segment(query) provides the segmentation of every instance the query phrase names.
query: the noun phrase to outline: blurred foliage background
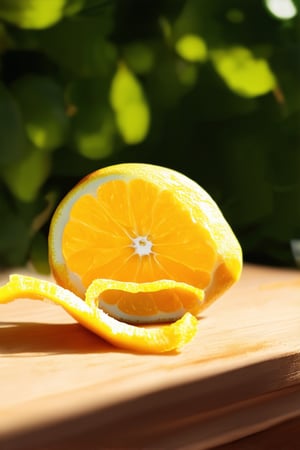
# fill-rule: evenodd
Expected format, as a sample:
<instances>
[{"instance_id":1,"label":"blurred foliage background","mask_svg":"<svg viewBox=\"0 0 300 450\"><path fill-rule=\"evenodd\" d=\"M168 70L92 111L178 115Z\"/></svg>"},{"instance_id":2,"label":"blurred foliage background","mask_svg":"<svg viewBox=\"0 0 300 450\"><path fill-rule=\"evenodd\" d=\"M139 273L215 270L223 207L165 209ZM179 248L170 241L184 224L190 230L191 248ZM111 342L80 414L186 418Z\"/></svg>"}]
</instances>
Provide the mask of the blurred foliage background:
<instances>
[{"instance_id":1,"label":"blurred foliage background","mask_svg":"<svg viewBox=\"0 0 300 450\"><path fill-rule=\"evenodd\" d=\"M39 271L47 271L47 237L49 222L55 207L68 190L86 173L109 164L131 161L161 164L181 171L201 184L215 199L240 240L244 251L245 260L268 264L295 265L290 240L300 239L300 117L299 0L30 0L0 0L0 266L5 267L24 264L30 260Z\"/></svg>"}]
</instances>

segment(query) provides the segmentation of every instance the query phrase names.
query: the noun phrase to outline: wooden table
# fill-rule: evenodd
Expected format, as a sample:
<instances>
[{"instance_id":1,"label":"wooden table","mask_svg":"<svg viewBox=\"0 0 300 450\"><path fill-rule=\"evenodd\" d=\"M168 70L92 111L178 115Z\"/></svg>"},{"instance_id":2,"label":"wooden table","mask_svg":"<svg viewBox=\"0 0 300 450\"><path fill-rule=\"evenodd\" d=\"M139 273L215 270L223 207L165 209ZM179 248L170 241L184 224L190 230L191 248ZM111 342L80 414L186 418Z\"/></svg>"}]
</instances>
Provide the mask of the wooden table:
<instances>
[{"instance_id":1,"label":"wooden table","mask_svg":"<svg viewBox=\"0 0 300 450\"><path fill-rule=\"evenodd\" d=\"M198 336L178 354L156 355L135 354L115 348L83 328L58 307L51 304L22 300L0 307L0 379L0 450L93 450L113 448L140 449L173 449L198 450L220 446L223 450L248 448L297 449L295 442L288 446L276 447L276 443L290 430L284 441L286 446L294 431L295 438L299 443L300 417L300 271L247 265L244 270L241 281L206 311L200 319ZM277 437L271 446L259 447L259 442L270 442L277 432ZM1 275L2 284L7 278L7 272ZM252 438L253 447L247 446Z\"/></svg>"}]
</instances>

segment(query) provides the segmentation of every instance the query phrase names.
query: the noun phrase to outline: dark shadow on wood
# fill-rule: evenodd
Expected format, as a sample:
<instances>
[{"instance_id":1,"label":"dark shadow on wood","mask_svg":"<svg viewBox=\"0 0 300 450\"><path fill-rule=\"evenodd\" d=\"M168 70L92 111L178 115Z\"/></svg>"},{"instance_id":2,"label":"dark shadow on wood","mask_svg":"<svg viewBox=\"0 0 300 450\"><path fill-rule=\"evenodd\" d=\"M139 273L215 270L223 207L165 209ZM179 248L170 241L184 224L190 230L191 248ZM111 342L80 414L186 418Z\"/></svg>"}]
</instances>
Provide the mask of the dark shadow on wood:
<instances>
[{"instance_id":1,"label":"dark shadow on wood","mask_svg":"<svg viewBox=\"0 0 300 450\"><path fill-rule=\"evenodd\" d=\"M76 354L85 353L99 353L121 351L105 341L80 325L76 323L66 324L57 324L22 322L23 323L7 322L0 322L0 353L7 355L12 354L15 358L15 354L36 353L40 356L47 354L68 354L72 353Z\"/></svg>"}]
</instances>

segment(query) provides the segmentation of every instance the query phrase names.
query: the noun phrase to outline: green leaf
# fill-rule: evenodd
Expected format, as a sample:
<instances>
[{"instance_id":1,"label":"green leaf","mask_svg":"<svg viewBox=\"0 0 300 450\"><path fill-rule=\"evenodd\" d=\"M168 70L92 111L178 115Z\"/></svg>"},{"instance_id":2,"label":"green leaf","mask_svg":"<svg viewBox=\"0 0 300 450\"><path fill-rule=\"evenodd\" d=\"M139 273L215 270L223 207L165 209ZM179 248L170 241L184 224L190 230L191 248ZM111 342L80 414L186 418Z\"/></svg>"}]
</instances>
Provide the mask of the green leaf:
<instances>
[{"instance_id":1,"label":"green leaf","mask_svg":"<svg viewBox=\"0 0 300 450\"><path fill-rule=\"evenodd\" d=\"M15 205L9 197L0 188L0 233L1 237L0 242L0 267L15 266L21 265L25 263L27 258L27 254L30 242L30 230L29 226L23 218L16 210Z\"/></svg>"},{"instance_id":2,"label":"green leaf","mask_svg":"<svg viewBox=\"0 0 300 450\"><path fill-rule=\"evenodd\" d=\"M0 81L0 167L4 167L9 164L15 162L25 154L26 148L26 140L24 128L21 114L17 104L4 85Z\"/></svg>"},{"instance_id":3,"label":"green leaf","mask_svg":"<svg viewBox=\"0 0 300 450\"><path fill-rule=\"evenodd\" d=\"M73 135L74 143L79 153L89 159L102 159L111 155L114 150L115 126L111 113L107 111L102 114L101 111L91 111L90 114L85 116L82 121L76 120Z\"/></svg>"},{"instance_id":4,"label":"green leaf","mask_svg":"<svg viewBox=\"0 0 300 450\"><path fill-rule=\"evenodd\" d=\"M81 80L72 84L68 91L68 100L74 111L74 114L71 120L71 140L72 144L80 154L90 159L102 159L107 157L113 153L114 149L114 143L117 132L113 114L108 101L108 87L102 78L87 80Z\"/></svg>"},{"instance_id":5,"label":"green leaf","mask_svg":"<svg viewBox=\"0 0 300 450\"><path fill-rule=\"evenodd\" d=\"M123 64L121 64L118 69L112 81L110 93L110 101L116 115L116 119L119 130L124 140L128 144L136 144L144 140L148 133L150 124L150 111L141 85L138 80L128 68Z\"/></svg>"},{"instance_id":6,"label":"green leaf","mask_svg":"<svg viewBox=\"0 0 300 450\"><path fill-rule=\"evenodd\" d=\"M149 110L147 104L143 102L137 102L129 104L125 108L117 112L116 118L118 127L121 134L124 140L128 144L136 144L144 140L148 132L150 117Z\"/></svg>"},{"instance_id":7,"label":"green leaf","mask_svg":"<svg viewBox=\"0 0 300 450\"><path fill-rule=\"evenodd\" d=\"M31 245L29 256L30 261L36 271L41 274L48 275L50 272L50 268L48 260L48 244L46 236L42 232L38 232L32 240Z\"/></svg>"},{"instance_id":8,"label":"green leaf","mask_svg":"<svg viewBox=\"0 0 300 450\"><path fill-rule=\"evenodd\" d=\"M253 114L259 110L259 98L247 98L235 95L223 82L215 72L210 64L201 67L195 87L182 101L181 108L185 110L184 115L190 114L192 120L196 110L198 120L205 123L216 123L216 128L230 120ZM234 121L230 133L230 137L235 134ZM189 64L194 69L199 68L194 64ZM203 108L198 106L203 104Z\"/></svg>"},{"instance_id":9,"label":"green leaf","mask_svg":"<svg viewBox=\"0 0 300 450\"><path fill-rule=\"evenodd\" d=\"M38 149L31 147L28 154L21 160L7 167L2 176L4 181L12 193L20 200L26 202L32 202L37 196L40 188L44 183L50 172L51 165L49 155L42 152Z\"/></svg>"},{"instance_id":10,"label":"green leaf","mask_svg":"<svg viewBox=\"0 0 300 450\"><path fill-rule=\"evenodd\" d=\"M163 50L159 55L159 64L156 64L150 78L147 81L147 91L149 93L152 103L156 105L158 110L162 110L166 109L176 111L177 108L180 101L191 88L197 79L197 68L194 64L186 62Z\"/></svg>"},{"instance_id":11,"label":"green leaf","mask_svg":"<svg viewBox=\"0 0 300 450\"><path fill-rule=\"evenodd\" d=\"M258 59L254 57L251 51L243 47L234 47L229 49L213 51L211 55L214 66L216 71L223 79L230 89L231 89L238 94L247 97L254 97L266 94L274 89L277 84L276 78L269 66L268 62L264 59Z\"/></svg>"},{"instance_id":12,"label":"green leaf","mask_svg":"<svg viewBox=\"0 0 300 450\"><path fill-rule=\"evenodd\" d=\"M112 81L110 95L110 100L113 108L117 111L125 109L128 105L134 103L138 103L143 100L144 96L142 87L138 80L134 75L124 64L120 64L118 69Z\"/></svg>"},{"instance_id":13,"label":"green leaf","mask_svg":"<svg viewBox=\"0 0 300 450\"><path fill-rule=\"evenodd\" d=\"M61 19L63 15L66 0L52 0L48 1L34 0L1 0L0 5L0 18L12 23L22 28L31 28L38 29L47 27L52 25Z\"/></svg>"},{"instance_id":14,"label":"green leaf","mask_svg":"<svg viewBox=\"0 0 300 450\"><path fill-rule=\"evenodd\" d=\"M112 20L109 14L110 9L104 16L87 17L64 20L55 26L40 33L39 38L40 44L46 54L56 63L61 67L74 74L80 77L111 76L115 68L117 57L117 52L115 46L109 41L105 37L110 26Z\"/></svg>"},{"instance_id":15,"label":"green leaf","mask_svg":"<svg viewBox=\"0 0 300 450\"><path fill-rule=\"evenodd\" d=\"M124 58L129 68L134 72L138 74L145 74L151 71L153 67L155 61L155 57L153 49L148 45L147 45L142 42L138 41L139 42L134 42L129 44L125 46L123 52Z\"/></svg>"},{"instance_id":16,"label":"green leaf","mask_svg":"<svg viewBox=\"0 0 300 450\"><path fill-rule=\"evenodd\" d=\"M64 94L62 88L51 78L34 75L29 75L19 79L13 84L13 91L15 96L19 103L24 118L26 131L29 138L34 145L44 151L52 151L63 145L67 136L69 121L65 111L64 98Z\"/></svg>"},{"instance_id":17,"label":"green leaf","mask_svg":"<svg viewBox=\"0 0 300 450\"><path fill-rule=\"evenodd\" d=\"M179 38L175 45L176 50L179 55L184 59L190 62L204 62L207 58L207 49L205 41L199 36L194 34L187 34Z\"/></svg>"}]
</instances>

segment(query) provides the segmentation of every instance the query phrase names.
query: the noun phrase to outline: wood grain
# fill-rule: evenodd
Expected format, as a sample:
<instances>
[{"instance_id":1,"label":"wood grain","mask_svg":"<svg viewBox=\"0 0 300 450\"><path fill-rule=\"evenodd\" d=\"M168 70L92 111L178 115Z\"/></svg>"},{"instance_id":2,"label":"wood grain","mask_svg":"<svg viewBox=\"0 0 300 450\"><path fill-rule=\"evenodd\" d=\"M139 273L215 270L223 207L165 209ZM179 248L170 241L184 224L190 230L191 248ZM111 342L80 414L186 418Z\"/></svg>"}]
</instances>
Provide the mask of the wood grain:
<instances>
[{"instance_id":1,"label":"wood grain","mask_svg":"<svg viewBox=\"0 0 300 450\"><path fill-rule=\"evenodd\" d=\"M247 265L244 270L241 281L206 311L199 321L199 331L196 339L178 354L158 355L135 354L116 349L80 326L61 309L51 304L22 300L0 307L0 366L1 376L0 399L0 450L28 449L32 450L120 448L172 448L193 449L209 448L239 439L300 415L300 271L253 266ZM2 273L2 282L6 281L7 273Z\"/></svg>"},{"instance_id":2,"label":"wood grain","mask_svg":"<svg viewBox=\"0 0 300 450\"><path fill-rule=\"evenodd\" d=\"M255 433L251 435L227 444L216 447L214 450L248 450L252 449L259 450L264 450L268 449L277 450L299 450L300 434L300 417L291 419L258 433Z\"/></svg>"}]
</instances>

